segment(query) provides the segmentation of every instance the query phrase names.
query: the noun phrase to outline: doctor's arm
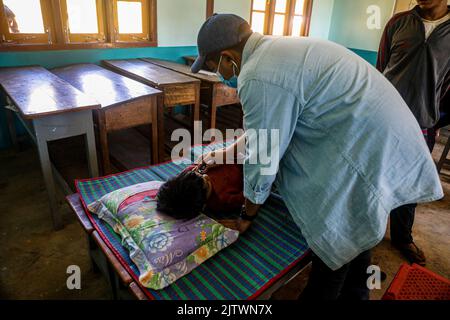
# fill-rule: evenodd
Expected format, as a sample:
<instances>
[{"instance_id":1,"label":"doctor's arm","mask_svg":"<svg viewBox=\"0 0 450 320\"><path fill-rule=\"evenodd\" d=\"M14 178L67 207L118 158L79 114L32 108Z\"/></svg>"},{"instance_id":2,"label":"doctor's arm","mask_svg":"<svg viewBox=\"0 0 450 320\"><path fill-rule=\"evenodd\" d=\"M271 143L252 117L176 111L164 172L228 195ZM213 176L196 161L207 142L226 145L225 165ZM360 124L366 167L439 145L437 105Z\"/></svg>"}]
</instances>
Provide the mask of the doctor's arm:
<instances>
[{"instance_id":1,"label":"doctor's arm","mask_svg":"<svg viewBox=\"0 0 450 320\"><path fill-rule=\"evenodd\" d=\"M269 83L256 80L250 80L243 84L240 92L241 100L244 110L244 117L246 152L246 160L244 164L244 190L246 215L251 217L256 215L260 207L268 198L278 172L280 162L289 146L296 127L300 111L300 104L295 96L283 88ZM250 223L244 222L248 227Z\"/></svg>"}]
</instances>

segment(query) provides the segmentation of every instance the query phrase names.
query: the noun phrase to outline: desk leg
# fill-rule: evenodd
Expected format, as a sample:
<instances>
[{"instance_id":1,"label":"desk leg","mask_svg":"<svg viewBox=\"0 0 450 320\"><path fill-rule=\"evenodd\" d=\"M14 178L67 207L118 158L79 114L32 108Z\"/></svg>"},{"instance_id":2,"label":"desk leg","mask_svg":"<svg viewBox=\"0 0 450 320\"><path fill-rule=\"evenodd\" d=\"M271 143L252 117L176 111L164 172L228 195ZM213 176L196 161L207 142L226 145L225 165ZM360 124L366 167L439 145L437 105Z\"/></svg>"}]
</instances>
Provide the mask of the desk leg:
<instances>
[{"instance_id":1,"label":"desk leg","mask_svg":"<svg viewBox=\"0 0 450 320\"><path fill-rule=\"evenodd\" d=\"M98 176L98 168L93 125L92 110L84 110L86 111L75 112L44 117L33 120L33 123L41 166L49 198L51 211L54 227L57 230L62 228L62 219L58 210L56 188L49 155L48 150L47 142L77 136L84 135L86 144L88 164L89 168L90 176L94 177Z\"/></svg>"},{"instance_id":2,"label":"desk leg","mask_svg":"<svg viewBox=\"0 0 450 320\"><path fill-rule=\"evenodd\" d=\"M105 113L102 111L98 111L97 115L98 123L98 136L99 140L101 157L102 165L102 175L106 175L111 173L111 166L109 150L108 138L108 134L106 126L105 117Z\"/></svg>"},{"instance_id":3,"label":"desk leg","mask_svg":"<svg viewBox=\"0 0 450 320\"><path fill-rule=\"evenodd\" d=\"M199 84L195 86L195 104L193 105L192 116L192 127L194 131L195 126L195 122L200 120L200 82Z\"/></svg>"},{"instance_id":4,"label":"desk leg","mask_svg":"<svg viewBox=\"0 0 450 320\"><path fill-rule=\"evenodd\" d=\"M95 141L95 135L94 131L93 124L92 112L85 113L86 117L85 122L86 120L85 127L85 141L87 157L88 161L88 165L90 177L98 177L99 175L96 146Z\"/></svg>"},{"instance_id":5,"label":"desk leg","mask_svg":"<svg viewBox=\"0 0 450 320\"><path fill-rule=\"evenodd\" d=\"M164 115L165 107L163 102L163 98L158 98L157 117L158 136L158 140L159 140L158 144L159 152L158 150L159 161L163 162L164 160L165 162L165 132L164 119Z\"/></svg>"},{"instance_id":6,"label":"desk leg","mask_svg":"<svg viewBox=\"0 0 450 320\"><path fill-rule=\"evenodd\" d=\"M151 146L152 160L153 164L157 164L162 161L163 155L160 150L160 144L159 135L164 134L160 131L164 129L159 127L159 111L160 107L163 111L164 105L164 99L163 95L158 97L152 97L151 99L152 111L151 109L152 116L151 133Z\"/></svg>"},{"instance_id":7,"label":"desk leg","mask_svg":"<svg viewBox=\"0 0 450 320\"><path fill-rule=\"evenodd\" d=\"M10 110L6 109L6 111L5 109L8 126L9 132L11 140L13 146L16 151L19 151L19 146L18 142L16 129L14 119L14 112Z\"/></svg>"},{"instance_id":8,"label":"desk leg","mask_svg":"<svg viewBox=\"0 0 450 320\"><path fill-rule=\"evenodd\" d=\"M37 125L36 132L36 140L44 181L47 191L49 199L50 207L54 229L59 230L63 228L62 218L60 214L58 209L57 196L55 185L55 181L53 176L52 167L50 160L48 149L47 140L45 134L40 131Z\"/></svg>"},{"instance_id":9,"label":"desk leg","mask_svg":"<svg viewBox=\"0 0 450 320\"><path fill-rule=\"evenodd\" d=\"M208 126L212 129L215 129L216 127L217 115L217 104L216 100L217 94L217 86L214 86L212 89L212 95L210 109L211 114L210 115L210 126Z\"/></svg>"}]
</instances>

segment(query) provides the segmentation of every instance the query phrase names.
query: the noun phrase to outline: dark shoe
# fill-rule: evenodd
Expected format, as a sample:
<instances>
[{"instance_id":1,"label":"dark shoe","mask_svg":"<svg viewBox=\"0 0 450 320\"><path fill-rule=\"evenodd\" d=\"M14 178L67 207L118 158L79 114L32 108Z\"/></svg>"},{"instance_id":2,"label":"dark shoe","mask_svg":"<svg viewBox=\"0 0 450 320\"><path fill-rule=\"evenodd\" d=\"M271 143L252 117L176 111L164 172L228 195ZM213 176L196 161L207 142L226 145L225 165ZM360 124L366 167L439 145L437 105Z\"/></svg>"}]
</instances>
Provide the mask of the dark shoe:
<instances>
[{"instance_id":1,"label":"dark shoe","mask_svg":"<svg viewBox=\"0 0 450 320\"><path fill-rule=\"evenodd\" d=\"M399 250L410 262L411 263L415 263L421 266L425 266L426 264L426 258L423 251L419 248L417 246L413 241L412 243L406 244L393 244L393 246Z\"/></svg>"}]
</instances>

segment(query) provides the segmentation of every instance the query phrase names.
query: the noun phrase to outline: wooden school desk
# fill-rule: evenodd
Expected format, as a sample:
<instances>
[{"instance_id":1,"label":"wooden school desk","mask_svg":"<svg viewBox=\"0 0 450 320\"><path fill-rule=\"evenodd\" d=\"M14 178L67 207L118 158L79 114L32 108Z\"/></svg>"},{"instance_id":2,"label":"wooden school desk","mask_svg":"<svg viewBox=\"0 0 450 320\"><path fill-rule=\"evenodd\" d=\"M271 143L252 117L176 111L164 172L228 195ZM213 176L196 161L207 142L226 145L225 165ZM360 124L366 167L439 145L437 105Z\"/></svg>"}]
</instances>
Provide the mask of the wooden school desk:
<instances>
[{"instance_id":1,"label":"wooden school desk","mask_svg":"<svg viewBox=\"0 0 450 320\"><path fill-rule=\"evenodd\" d=\"M102 159L102 174L105 175L111 173L110 153L108 143L108 133L119 130L136 127L142 125L151 125L150 145L153 165L159 162L158 137L158 125L157 117L158 107L162 107L163 99L162 92L156 89L93 64L78 64L50 70L55 74L69 83L81 91L96 99L101 105L101 109L95 110L94 114L94 118L97 129ZM113 158L116 164L121 161L116 158ZM121 169L132 169L130 168L125 168L121 165Z\"/></svg>"},{"instance_id":2,"label":"wooden school desk","mask_svg":"<svg viewBox=\"0 0 450 320\"><path fill-rule=\"evenodd\" d=\"M181 105L192 105L192 123L199 120L200 116L200 82L199 80L137 59L129 60L108 60L102 61L103 65L116 72L148 85L152 86L164 92L164 107L169 108L175 107ZM158 113L159 140L160 154L164 155L164 110L161 108Z\"/></svg>"},{"instance_id":3,"label":"wooden school desk","mask_svg":"<svg viewBox=\"0 0 450 320\"><path fill-rule=\"evenodd\" d=\"M201 97L200 101L211 108L210 124L209 128L216 128L216 122L217 108L223 106L232 105L240 103L237 92L237 90L224 85L216 75L212 73L203 71L203 70L196 74L192 73L189 66L168 61L162 60L145 58L144 61L172 70L197 79L201 81L201 91L200 95Z\"/></svg>"},{"instance_id":4,"label":"wooden school desk","mask_svg":"<svg viewBox=\"0 0 450 320\"><path fill-rule=\"evenodd\" d=\"M62 228L62 219L58 210L53 168L49 156L47 142L75 136L84 135L87 148L87 155L90 177L98 176L98 168L92 114L92 109L101 108L97 102L47 70L38 66L28 67L0 68L0 85L7 98L10 109L15 109L17 115L25 127L37 146L42 170L47 191L49 196L50 206L54 228L58 229ZM67 185L55 170L55 176L62 184L66 193L71 192ZM10 129L14 128L13 117L9 115ZM15 131L11 130L11 134L15 142Z\"/></svg>"}]
</instances>

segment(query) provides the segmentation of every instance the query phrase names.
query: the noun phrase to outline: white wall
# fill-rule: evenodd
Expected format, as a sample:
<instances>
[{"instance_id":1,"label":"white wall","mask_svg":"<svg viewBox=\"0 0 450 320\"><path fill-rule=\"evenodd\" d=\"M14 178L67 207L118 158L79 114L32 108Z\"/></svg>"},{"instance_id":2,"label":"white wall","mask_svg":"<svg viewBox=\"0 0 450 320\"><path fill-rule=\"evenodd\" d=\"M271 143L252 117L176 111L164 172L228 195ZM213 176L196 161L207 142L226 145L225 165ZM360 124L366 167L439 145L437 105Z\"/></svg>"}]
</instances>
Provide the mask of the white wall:
<instances>
[{"instance_id":1,"label":"white wall","mask_svg":"<svg viewBox=\"0 0 450 320\"><path fill-rule=\"evenodd\" d=\"M197 42L197 34L206 17L206 0L157 0L157 10L158 46L196 46Z\"/></svg>"},{"instance_id":2,"label":"white wall","mask_svg":"<svg viewBox=\"0 0 450 320\"><path fill-rule=\"evenodd\" d=\"M312 13L311 17L310 30L309 36L312 37L327 39L329 38L330 29L334 6L335 0L314 0L313 3Z\"/></svg>"},{"instance_id":3,"label":"white wall","mask_svg":"<svg viewBox=\"0 0 450 320\"><path fill-rule=\"evenodd\" d=\"M392 15L394 8L395 0L335 0L330 30L329 39L340 44L350 48L372 51L377 51L384 28L384 27ZM366 9L373 4L380 8L380 15L381 23L380 28L369 29L367 25L367 20L369 16Z\"/></svg>"},{"instance_id":4,"label":"white wall","mask_svg":"<svg viewBox=\"0 0 450 320\"><path fill-rule=\"evenodd\" d=\"M214 13L232 13L240 16L250 22L251 0L214 0Z\"/></svg>"}]
</instances>

